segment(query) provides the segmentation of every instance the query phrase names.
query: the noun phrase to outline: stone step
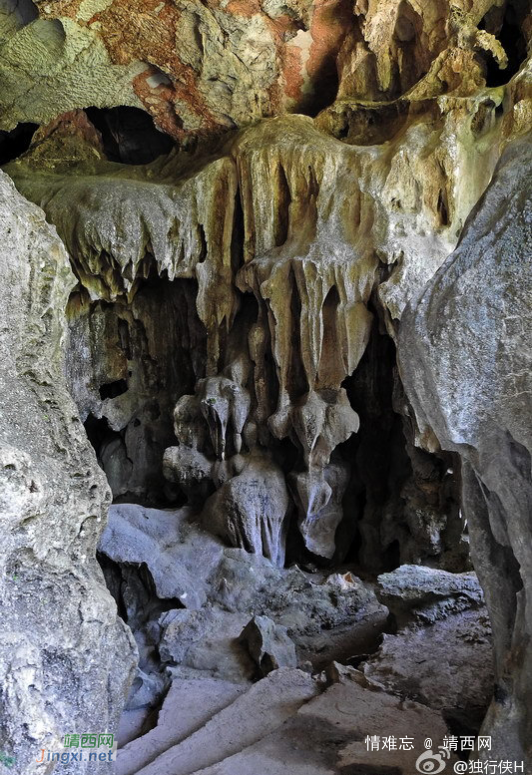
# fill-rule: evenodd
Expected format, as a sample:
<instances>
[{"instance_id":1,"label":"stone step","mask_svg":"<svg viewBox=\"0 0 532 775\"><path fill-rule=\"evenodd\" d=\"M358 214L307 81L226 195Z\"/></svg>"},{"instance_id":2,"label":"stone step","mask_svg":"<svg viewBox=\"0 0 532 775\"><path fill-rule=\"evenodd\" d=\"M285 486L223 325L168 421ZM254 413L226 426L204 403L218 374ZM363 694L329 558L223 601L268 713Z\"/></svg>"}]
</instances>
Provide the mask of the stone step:
<instances>
[{"instance_id":1,"label":"stone step","mask_svg":"<svg viewBox=\"0 0 532 775\"><path fill-rule=\"evenodd\" d=\"M217 714L200 729L182 742L168 750L139 771L139 775L190 775L197 770L211 766L245 749L279 728L286 720L295 715L301 706L319 694L321 686L306 673L296 669L280 668L257 683L230 705Z\"/></svg>"},{"instance_id":2,"label":"stone step","mask_svg":"<svg viewBox=\"0 0 532 775\"><path fill-rule=\"evenodd\" d=\"M347 668L344 675L338 675L336 682L318 696L301 706L297 712L277 729L245 749L208 767L196 770L192 775L328 775L364 773L383 775L411 775L416 772L416 761L425 751L424 743L429 736L433 741L436 753L448 730L440 713L420 704L388 694L370 682L358 671ZM386 735L395 736L398 742L398 750L367 751L366 736L378 735L381 741ZM402 736L413 739L414 750L401 750L399 746ZM452 771L453 761L448 767Z\"/></svg>"},{"instance_id":3,"label":"stone step","mask_svg":"<svg viewBox=\"0 0 532 775\"><path fill-rule=\"evenodd\" d=\"M132 775L150 763L167 750L178 744L202 727L217 713L228 706L249 688L248 684L236 684L208 677L196 679L174 679L160 711L157 726L146 734L132 741L119 750L114 770L114 775Z\"/></svg>"}]
</instances>

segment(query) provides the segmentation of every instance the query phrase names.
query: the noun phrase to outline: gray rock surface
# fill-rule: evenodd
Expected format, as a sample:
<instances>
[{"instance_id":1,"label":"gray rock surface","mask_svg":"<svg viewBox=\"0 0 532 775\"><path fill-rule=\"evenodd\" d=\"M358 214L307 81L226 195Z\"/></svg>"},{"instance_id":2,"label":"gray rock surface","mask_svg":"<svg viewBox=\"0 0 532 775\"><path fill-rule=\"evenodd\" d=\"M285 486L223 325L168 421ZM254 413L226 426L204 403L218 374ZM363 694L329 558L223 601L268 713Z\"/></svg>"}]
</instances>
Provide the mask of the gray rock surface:
<instances>
[{"instance_id":1,"label":"gray rock surface","mask_svg":"<svg viewBox=\"0 0 532 775\"><path fill-rule=\"evenodd\" d=\"M157 596L162 599L175 598L189 609L200 609L207 601L208 579L223 559L223 545L190 521L190 514L186 509L180 511L145 508L134 504L117 504L110 507L109 522L100 544L101 551L116 563L147 565L153 579Z\"/></svg>"},{"instance_id":2,"label":"gray rock surface","mask_svg":"<svg viewBox=\"0 0 532 775\"><path fill-rule=\"evenodd\" d=\"M35 764L41 750L62 751L62 737L69 733L116 732L119 716L131 683L136 651L131 635L117 615L116 606L105 587L103 576L95 558L97 541L104 526L109 499L108 488L81 425L75 405L67 391L63 370L64 312L74 280L65 251L54 229L47 225L42 211L22 198L4 173L0 173L0 416L0 532L3 540L0 556L0 612L3 630L0 646L0 751L14 757L18 775L42 772L42 765ZM62 765L63 773L107 773L109 764Z\"/></svg>"},{"instance_id":3,"label":"gray rock surface","mask_svg":"<svg viewBox=\"0 0 532 775\"><path fill-rule=\"evenodd\" d=\"M70 304L72 341L69 373L77 401L117 498L158 505L177 503L184 492L195 511L205 508L205 522L231 545L265 555L283 565L287 519L297 510L299 553L312 553L323 566L346 556L359 523L364 534L358 550L364 563L385 566L380 545L412 562L432 557L446 565L460 537L453 530L457 509L438 459L425 466L430 475L420 476L408 460L403 433L389 445L386 421L376 438L368 430L391 397L377 376L361 395L350 382L378 328L371 300L377 293L391 337L406 301L432 274L452 249L464 218L489 179L495 158L456 128L479 109L480 95L457 108L439 103L436 125L429 111L388 141L373 146L339 141L326 123L303 116L278 116L230 136L226 144L213 146L211 155L174 153L146 164L123 164L108 160L101 139L85 113L77 110L40 129L30 150L7 166L21 192L43 207L66 245L80 282ZM389 494L373 498L381 467L390 471ZM170 413L174 405L177 445L171 437ZM163 469L169 481L165 488L159 460L167 446ZM493 112L502 97L492 94Z\"/></svg>"},{"instance_id":4,"label":"gray rock surface","mask_svg":"<svg viewBox=\"0 0 532 775\"><path fill-rule=\"evenodd\" d=\"M382 643L376 653L370 656L361 668L366 676L389 692L414 700L445 713L446 719L452 719L471 734L476 734L489 705L493 688L493 642L488 614L478 580L473 573L456 574L421 566L401 566L395 571L379 576L376 596L389 607L395 626L394 634L384 634Z\"/></svg>"},{"instance_id":5,"label":"gray rock surface","mask_svg":"<svg viewBox=\"0 0 532 775\"><path fill-rule=\"evenodd\" d=\"M238 639L246 648L262 676L266 676L270 672L281 667L297 667L297 658L295 645L288 635L286 628L276 624L269 617L261 616L255 616L246 626Z\"/></svg>"},{"instance_id":6,"label":"gray rock surface","mask_svg":"<svg viewBox=\"0 0 532 775\"><path fill-rule=\"evenodd\" d=\"M210 607L248 615L242 626L249 620L249 614L266 615L288 629L291 637L305 641L336 626L351 624L371 613L386 610L378 602L371 586L351 574L312 575L304 572L296 566L286 569L278 568L265 557L238 549L225 547L221 541L203 530L192 518L188 509L172 510L149 509L135 504L115 504L109 509L109 522L100 542L100 552L121 566L145 566L153 579L156 595L161 599L178 601L189 610L204 610L207 599Z\"/></svg>"},{"instance_id":7,"label":"gray rock surface","mask_svg":"<svg viewBox=\"0 0 532 775\"><path fill-rule=\"evenodd\" d=\"M408 775L413 772L416 760L423 751L423 741L430 736L437 747L448 732L446 725L439 713L417 703L403 701L384 692L357 671L351 670L318 696L303 704L282 726L251 745L209 767L196 770L195 775L254 775L258 772L276 775L335 775L339 773L370 773ZM381 751L367 750L366 737L378 735ZM393 735L397 742L397 750L382 749L382 739ZM413 740L414 750L400 750L402 736Z\"/></svg>"},{"instance_id":8,"label":"gray rock surface","mask_svg":"<svg viewBox=\"0 0 532 775\"><path fill-rule=\"evenodd\" d=\"M525 139L510 146L504 154L491 183L467 222L458 247L404 317L399 348L402 377L419 425L419 439L427 444L435 435L444 449L458 451L462 460L463 506L469 529L473 562L484 590L492 624L496 665L496 691L482 731L493 736L493 748L499 758L524 761L532 770L532 715L530 707L532 680L531 618L529 612L532 596L532 544L530 526L532 491L530 460L532 445L532 206L531 191L532 149Z\"/></svg>"},{"instance_id":9,"label":"gray rock surface","mask_svg":"<svg viewBox=\"0 0 532 775\"><path fill-rule=\"evenodd\" d=\"M203 514L203 523L232 546L241 547L252 553L262 554L276 565L283 567L285 559L286 531L286 518L289 508L288 492L282 470L265 455L255 453L244 458L243 470L223 484L219 490L206 502Z\"/></svg>"},{"instance_id":10,"label":"gray rock surface","mask_svg":"<svg viewBox=\"0 0 532 775\"><path fill-rule=\"evenodd\" d=\"M379 599L389 610L398 624L413 620L430 624L439 619L470 609L477 610L483 608L483 593L475 573L453 573L425 566L403 565L393 572L382 574L378 577L377 595Z\"/></svg>"},{"instance_id":11,"label":"gray rock surface","mask_svg":"<svg viewBox=\"0 0 532 775\"><path fill-rule=\"evenodd\" d=\"M206 724L210 718L231 704L246 690L246 686L202 676L200 680L174 679L159 713L156 727L141 738L132 741L119 750L115 767L115 775L133 775L140 769L156 759L161 753L178 744Z\"/></svg>"},{"instance_id":12,"label":"gray rock surface","mask_svg":"<svg viewBox=\"0 0 532 775\"><path fill-rule=\"evenodd\" d=\"M100 553L113 562L113 570L108 580L118 603L134 633L140 653L140 664L133 691L128 701L128 713L144 708L146 717L173 679L197 678L202 675L242 683L256 676L258 662L265 672L277 666L307 666L314 661L317 670L331 659L352 655L352 648L364 650L369 642L374 643L386 620L387 609L379 603L371 586L351 574L312 575L294 567L282 570L261 555L248 553L243 549L228 548L192 520L188 508L163 511L130 504L111 506L108 526L100 542ZM253 616L268 626L261 628L260 642L249 647L241 641L242 632Z\"/></svg>"},{"instance_id":13,"label":"gray rock surface","mask_svg":"<svg viewBox=\"0 0 532 775\"><path fill-rule=\"evenodd\" d=\"M281 669L251 687L249 691L235 700L230 706L221 711L200 729L181 743L169 749L152 763L139 770L139 775L189 775L199 769L204 768L238 752L277 729L298 710L301 705L316 696L320 690L320 686L313 678L299 670Z\"/></svg>"},{"instance_id":14,"label":"gray rock surface","mask_svg":"<svg viewBox=\"0 0 532 775\"><path fill-rule=\"evenodd\" d=\"M255 666L245 647L238 640L248 617L240 613L230 613L216 608L208 607L199 611L183 610L173 610L163 615L159 621L161 629L161 638L158 649L162 661L167 664L175 664L179 666L179 673L182 674L184 668L196 671L203 671L218 678L239 683L251 679L255 672Z\"/></svg>"}]
</instances>

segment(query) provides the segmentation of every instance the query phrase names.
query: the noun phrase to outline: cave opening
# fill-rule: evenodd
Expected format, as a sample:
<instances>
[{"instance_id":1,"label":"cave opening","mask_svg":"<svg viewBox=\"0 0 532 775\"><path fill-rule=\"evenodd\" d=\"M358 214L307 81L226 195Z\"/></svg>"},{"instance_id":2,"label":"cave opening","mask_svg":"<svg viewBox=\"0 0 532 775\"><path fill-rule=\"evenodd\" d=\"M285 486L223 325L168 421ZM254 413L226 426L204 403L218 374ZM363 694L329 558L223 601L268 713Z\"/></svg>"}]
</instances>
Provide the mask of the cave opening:
<instances>
[{"instance_id":1,"label":"cave opening","mask_svg":"<svg viewBox=\"0 0 532 775\"><path fill-rule=\"evenodd\" d=\"M21 775L34 768L35 749L92 730L118 731L117 775L319 775L437 770L444 738L494 732L494 758L532 758L527 736L532 690L528 637L531 481L528 429L527 200L529 94L525 70L531 17L528 0L433 3L278 0L155 4L3 0L0 17L2 127L0 141L1 323L0 517L3 552L0 588L5 633L0 650L0 760ZM416 753L385 752L382 741L395 733L416 735ZM484 758L462 747L460 760Z\"/></svg>"},{"instance_id":2,"label":"cave opening","mask_svg":"<svg viewBox=\"0 0 532 775\"><path fill-rule=\"evenodd\" d=\"M264 617L274 624L297 621L286 596L287 587L298 592L293 602L315 621L302 637L295 622L287 630L297 643L298 660L322 671L333 660L361 670L377 670L386 633L403 641L405 623L374 599L367 606L363 623L357 621L360 591L353 595L354 579L374 586L380 573L393 573L411 565L464 571L469 563L456 531L458 504L456 478L449 475L451 461L416 450L409 435L408 418L401 415L402 388L397 376L395 343L383 328L378 309L372 306L374 321L368 345L357 370L343 382L351 406L360 415L360 431L338 447L331 459L331 471L348 471L348 482L340 501L344 513L335 535L337 550L329 560L312 553L303 543L294 502L286 513L286 563L269 575L246 538L238 550L223 547L205 516L214 512L208 505L219 487L240 480L246 459L257 460L258 470L269 461L252 451L256 432L244 431L242 441L231 435L239 427L236 418L228 421L228 461L211 462L216 445L206 441L207 458L196 443L206 431L205 418L223 417L253 374L245 356L249 333L260 323L262 311L252 294L243 294L232 332L223 343L227 366L223 377L205 378L205 335L195 312L197 288L195 283L154 278L141 285L132 303L92 304L86 321L81 314L70 323L75 342L89 341L100 362L95 371L103 375L96 391L102 407L112 407L109 417L88 415L85 428L113 489L114 501L110 516L115 544L101 544L99 558L109 587L124 618L133 631L142 658L121 724L120 745L139 739L157 724L158 712L174 682L203 676L237 683L255 680L274 666L272 654L249 661L250 644L240 638L253 617ZM143 496L121 483L146 461L144 445L132 443L130 434L144 430L147 411L170 431L156 449L158 497L145 488ZM194 479L185 491L164 472L165 448L176 444L172 426L172 409L186 398L189 402L179 420L180 451L191 449ZM275 439L261 435L283 477L302 476L301 448L294 438ZM334 286L322 305L325 341L320 371L325 382L329 361L336 363L335 349L338 291ZM144 374L143 395L152 394L152 399L119 431L111 430L109 418L116 417L121 403L137 396L139 374ZM272 412L278 399L276 373L265 331L258 338L268 345L253 369L258 386L265 377L274 390L264 407ZM214 552L223 558L212 576L199 569L196 546L206 543L201 556ZM300 402L308 390L302 365L293 362L288 376ZM248 509L253 509L256 495L270 503L253 476L242 479ZM155 352L149 332L156 329L175 332L161 352ZM155 542L147 555L131 541L131 528ZM204 383L204 416L192 413L195 387ZM230 488L213 509L240 509ZM199 468L207 462L216 487L206 487ZM295 322L299 319L298 297L293 276L291 307ZM161 372L161 362L180 366L170 379ZM156 408L153 403L153 385L168 392L166 404L159 389ZM326 479L336 488L337 474L326 471ZM448 713L458 729L462 717ZM327 589L326 604L315 590ZM70 363L72 375L80 366ZM132 564L131 551L139 552Z\"/></svg>"},{"instance_id":3,"label":"cave opening","mask_svg":"<svg viewBox=\"0 0 532 775\"><path fill-rule=\"evenodd\" d=\"M196 314L198 283L150 275L130 301L72 303L67 371L90 438L113 491L113 504L98 556L109 588L138 645L140 661L119 730L119 745L134 744L156 726L175 689L192 680L223 681L242 688L258 682L278 666L302 667L314 675L334 662L394 686L398 681L405 696L427 703L411 665L399 680L396 665L409 662L417 638L424 637L425 616L439 621L438 605L426 590L420 614L404 614L401 604L373 593L387 575L400 578L420 566L423 573L465 572L470 568L459 512L458 462L449 455L430 455L416 448L397 369L395 343L386 331L379 306L372 301L373 325L366 350L354 373L342 382L350 405L360 417L360 430L336 448L317 490L309 490L318 501L329 490L334 494L315 510L326 521L339 502L343 516L335 532L336 552L328 558L311 552L301 533L299 478L309 476L302 462L302 446L293 433L273 439L266 422L279 402L279 380L264 308L251 293L241 293L233 327L221 340L223 373L210 377L206 374L206 333ZM232 537L218 532L216 516L229 511L243 525L249 514L259 513L263 544L271 543L271 519L283 478L289 483L285 520L286 560L280 565L264 561L247 535ZM326 385L342 371L337 344L339 292L333 285L322 304L323 344L319 392L332 403L336 392ZM445 712L448 725L464 734L477 729L486 707L481 697L466 694L465 711L451 698ZM465 610L447 596L443 604L457 635L435 628L435 637L462 649L462 633L478 619L478 609ZM288 376L294 404L304 407L309 388L301 358L301 337L295 334ZM290 308L295 327L301 316L301 299L292 273ZM239 420L260 398L264 428ZM186 472L185 481L168 476L168 449L177 450L174 464ZM265 627L284 648L257 652L256 641L267 637ZM75 353L88 351L91 382L80 390L84 366ZM225 427L227 457L216 460L216 440ZM232 249L232 260L240 267L239 234ZM484 660L491 646L485 638L482 653Z\"/></svg>"},{"instance_id":4,"label":"cave opening","mask_svg":"<svg viewBox=\"0 0 532 775\"><path fill-rule=\"evenodd\" d=\"M100 386L99 390L100 398L104 400L108 398L115 398L127 392L128 388L128 384L126 379L122 379L107 383Z\"/></svg>"},{"instance_id":5,"label":"cave opening","mask_svg":"<svg viewBox=\"0 0 532 775\"><path fill-rule=\"evenodd\" d=\"M16 159L26 152L30 147L34 134L38 128L38 124L26 122L21 122L12 131L0 131L0 166L4 165Z\"/></svg>"},{"instance_id":6,"label":"cave opening","mask_svg":"<svg viewBox=\"0 0 532 775\"><path fill-rule=\"evenodd\" d=\"M127 106L120 106L111 108L103 108L89 107L84 109L91 122L101 134L106 157L111 161L133 165L141 165L150 163L159 157L168 154L174 146L174 140L157 128L152 117L145 111L138 108Z\"/></svg>"},{"instance_id":7,"label":"cave opening","mask_svg":"<svg viewBox=\"0 0 532 775\"><path fill-rule=\"evenodd\" d=\"M351 404L360 418L360 430L339 448L344 458L354 461L353 472L344 500L346 516L338 529L338 542L344 545L344 560L356 563L358 568L375 575L393 570L404 564L422 564L461 572L469 567L468 548L459 514L460 486L457 459L448 455L430 455L415 447L409 418L405 411L405 400L396 364L397 360L395 343L384 329L378 307L373 306L374 322L368 346L356 371L343 382ZM356 526L349 531L350 522Z\"/></svg>"},{"instance_id":8,"label":"cave opening","mask_svg":"<svg viewBox=\"0 0 532 775\"><path fill-rule=\"evenodd\" d=\"M518 0L509 0L503 8L496 7L487 12L479 24L479 29L484 30L494 35L500 42L508 58L507 68L501 69L493 56L486 57L486 85L491 88L506 84L520 69L527 56L527 41L523 33L522 22L527 13L526 4Z\"/></svg>"},{"instance_id":9,"label":"cave opening","mask_svg":"<svg viewBox=\"0 0 532 775\"><path fill-rule=\"evenodd\" d=\"M132 502L160 508L181 505L185 498L179 487L165 480L162 469L163 452L174 442L173 409L179 396L193 390L196 379L204 374L205 332L197 316L195 305L197 289L194 281L184 280L177 282L152 275L140 283L133 299L120 298L115 302L89 301L75 291L69 306L69 345L66 362L66 369L72 393L80 411L89 439L97 453L99 463L107 475L115 502Z\"/></svg>"}]
</instances>

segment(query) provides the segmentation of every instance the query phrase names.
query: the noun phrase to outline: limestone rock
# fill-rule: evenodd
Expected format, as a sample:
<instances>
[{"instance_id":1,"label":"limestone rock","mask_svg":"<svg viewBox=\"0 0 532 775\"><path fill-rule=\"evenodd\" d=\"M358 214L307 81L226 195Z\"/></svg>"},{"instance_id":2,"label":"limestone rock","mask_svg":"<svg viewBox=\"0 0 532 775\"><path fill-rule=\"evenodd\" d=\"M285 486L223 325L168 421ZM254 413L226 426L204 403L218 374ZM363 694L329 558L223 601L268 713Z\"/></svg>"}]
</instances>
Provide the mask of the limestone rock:
<instances>
[{"instance_id":1,"label":"limestone rock","mask_svg":"<svg viewBox=\"0 0 532 775\"><path fill-rule=\"evenodd\" d=\"M36 762L39 749L60 750L64 734L94 730L116 732L135 663L135 648L130 634L120 620L95 559L96 543L105 524L108 490L80 424L75 405L69 395L62 370L66 303L74 281L64 248L38 208L22 199L7 176L0 172L1 293L2 325L0 332L0 409L3 419L0 434L0 519L2 535L0 598L3 632L0 648L0 749L16 759L16 771L24 775L40 771ZM104 772L106 765L77 764L76 772ZM68 764L64 772L75 772Z\"/></svg>"},{"instance_id":2,"label":"limestone rock","mask_svg":"<svg viewBox=\"0 0 532 775\"><path fill-rule=\"evenodd\" d=\"M247 689L245 685L203 677L199 679L174 679L159 713L157 726L140 739L132 741L118 752L115 768L116 775L133 775L141 768L169 748L177 744L201 727L213 716L229 705Z\"/></svg>"},{"instance_id":3,"label":"limestone rock","mask_svg":"<svg viewBox=\"0 0 532 775\"><path fill-rule=\"evenodd\" d=\"M368 658L363 665L364 674L390 692L406 697L443 712L449 722L453 721L476 735L491 699L493 679L492 637L488 614L484 603L482 591L474 573L453 574L437 569L414 565L402 566L395 571L379 576L377 594L393 616L393 634L384 634L382 643L376 653Z\"/></svg>"},{"instance_id":4,"label":"limestone rock","mask_svg":"<svg viewBox=\"0 0 532 775\"><path fill-rule=\"evenodd\" d=\"M141 770L142 775L157 775L164 772L173 772L177 775L190 775L199 768L207 767L238 752L280 728L301 706L320 693L322 687L315 679L299 670L283 668L272 673L254 685L229 706L211 718L207 724L182 742L167 750L152 763Z\"/></svg>"},{"instance_id":5,"label":"limestone rock","mask_svg":"<svg viewBox=\"0 0 532 775\"><path fill-rule=\"evenodd\" d=\"M236 752L206 767L196 770L194 775L230 775L234 773L251 773L259 769L272 775L284 775L288 764L293 775L330 775L339 771L352 772L394 772L403 775L412 772L425 736L429 736L437 741L448 732L440 714L418 704L402 702L377 688L355 671L351 671L350 676L345 677L303 704L286 719L282 726L271 732L261 727L262 735L251 744L244 744L244 734ZM384 724L400 745L400 736L408 736L408 729L416 731L416 749L409 751L401 750L367 751L365 738Z\"/></svg>"},{"instance_id":6,"label":"limestone rock","mask_svg":"<svg viewBox=\"0 0 532 775\"><path fill-rule=\"evenodd\" d=\"M488 136L497 144L502 124L494 125L478 148L472 141L471 126L463 123L464 109L478 114L486 99L477 94L466 105L449 103L414 120L388 144L353 146L333 138L328 120L293 116L269 120L240 133L204 160L181 154L136 167L108 163L83 119L71 119L44 132L28 154L8 167L22 192L43 206L65 241L80 281L79 295L72 305L72 346L90 350L93 371L109 374L109 383L84 387L87 370L78 355L69 360L79 408L94 428L92 435L116 496L175 502L183 491L197 512L209 497L213 528L233 545L264 553L283 563L286 485L280 478L292 473L288 507L296 506L305 549L329 561L338 549L337 534L347 518L343 495L347 461L340 449L359 429L360 422L343 385L360 363L375 323L368 306L376 289L385 308L385 323L393 336L405 303L434 272L452 248L463 219L488 179L497 154L486 146ZM443 554L445 519L418 488L404 537L393 529L394 508L373 512L392 542L408 543L408 534L427 537L415 560ZM156 291L145 288L154 272L165 281L164 305L155 313ZM258 485L253 515L242 513L241 501L249 495L249 480ZM154 321L174 320L168 340L156 341ZM187 354L182 375L166 365L176 349ZM271 521L264 541L259 528L266 517L259 492L268 498ZM164 465L167 487L156 464L166 438L169 443ZM172 399L178 448L168 436ZM503 96L490 92L490 123ZM270 475L277 481L275 497L263 487ZM178 295L176 280L190 289ZM56 161L67 146L70 159ZM182 303L186 303L186 320L178 314Z\"/></svg>"},{"instance_id":7,"label":"limestone rock","mask_svg":"<svg viewBox=\"0 0 532 775\"><path fill-rule=\"evenodd\" d=\"M457 722L473 734L477 734L491 700L494 679L491 629L486 609L475 607L458 613L452 613L428 626L412 624L405 626L396 635L385 634L383 642L376 654L371 656L362 667L364 674L390 692L416 701L443 712L448 722Z\"/></svg>"},{"instance_id":8,"label":"limestone rock","mask_svg":"<svg viewBox=\"0 0 532 775\"><path fill-rule=\"evenodd\" d=\"M400 630L382 646L379 677L428 703L436 688L427 665L416 688L389 665L406 640L428 649L440 633L467 659L472 619L485 615L475 578L411 568L419 562L464 571L467 530L494 624L497 691L487 724L510 757L520 759L530 735L529 573L528 524L530 488L529 284L519 274L529 264L529 204L517 156L521 149L511 152L450 260L469 213L488 185L504 147L531 128L530 10L524 0L39 0L5 0L0 9L0 128L8 171L22 194L42 207L65 245L77 283L42 221L33 241L35 211L22 202L15 230L6 233L3 397L8 417L0 459L4 464L5 579L24 577L22 590L4 582L5 592L17 596L5 646L6 721L0 731L29 751L22 725L27 715L57 735L78 713L62 702L63 679L82 674L97 641L102 651L91 663L92 686L103 684L116 653L125 655L117 681L124 686L132 648L101 585L94 558L106 497L66 392L66 382L118 502L102 539L99 554L110 587L135 636L141 662L128 708L132 713L152 708L173 677L194 671L239 673L233 633L253 616L268 617L294 641L297 659L319 663L347 649L349 628L381 627L385 611L368 584L337 563L355 558L373 573L409 563L380 582ZM89 689L78 718L114 723L121 687L109 686L105 701ZM356 675L360 704L399 712L389 698L373 703L376 686ZM58 625L52 633L40 608L36 624L30 601L47 602ZM272 739L247 738L269 769ZM354 739L344 768L372 766L357 747ZM246 755L231 741L222 754L246 767ZM65 307L69 325L64 383L61 360ZM485 683L471 687L470 706L480 708ZM394 369L398 341L407 396ZM197 766L226 768L211 752ZM28 652L19 653L20 632L30 629ZM459 515L458 483L463 480L465 521ZM313 771L339 764L320 755ZM183 766L195 768L193 744ZM74 637L66 624L82 616ZM38 681L23 671L32 662Z\"/></svg>"},{"instance_id":9,"label":"limestone rock","mask_svg":"<svg viewBox=\"0 0 532 775\"><path fill-rule=\"evenodd\" d=\"M130 504L111 506L108 525L101 541L101 549L114 563L146 564L153 579L157 596L162 599L178 599L186 607L194 610L203 606L207 599L208 581L213 571L219 564L223 555L223 548L218 541L191 524L187 513L149 509Z\"/></svg>"},{"instance_id":10,"label":"limestone rock","mask_svg":"<svg viewBox=\"0 0 532 775\"><path fill-rule=\"evenodd\" d=\"M345 654L346 642L352 643L351 631L362 625L361 641L367 638L371 629L373 640L385 621L386 609L379 604L371 587L351 574L314 578L295 567L285 569L277 567L263 556L227 547L192 521L188 510L161 511L130 504L111 506L108 526L100 543L100 552L112 565L113 572L105 566L108 583L135 636L139 648L140 662L136 696L130 698L127 712L132 714L141 701L146 713L174 679L191 679L202 675L244 682L256 674L256 667L247 648L239 641L243 630L254 616L269 623L262 647L275 660L292 663L295 656L301 665L314 655L318 661ZM341 632L341 638L333 637L336 630Z\"/></svg>"},{"instance_id":11,"label":"limestone rock","mask_svg":"<svg viewBox=\"0 0 532 775\"><path fill-rule=\"evenodd\" d=\"M297 667L297 659L295 645L288 635L286 628L275 624L270 618L262 616L255 616L244 628L239 637L239 641L244 644L262 676L266 676L269 673L281 667Z\"/></svg>"},{"instance_id":12,"label":"limestone rock","mask_svg":"<svg viewBox=\"0 0 532 775\"><path fill-rule=\"evenodd\" d=\"M19 121L47 122L62 113L89 105L104 107L127 105L142 106L153 115L159 126L180 141L193 134L207 135L236 127L285 110L301 110L321 104L324 87L335 88L335 58L354 21L348 1L336 0L328 7L311 0L281 3L270 0L232 4L216 2L204 4L190 0L174 0L161 6L150 2L125 3L119 0L83 4L77 0L46 3L37 0L38 19L33 6L26 14L17 10L20 4L10 2L0 20L0 41L2 45L2 78L8 85L2 106L4 127L11 128Z\"/></svg>"},{"instance_id":13,"label":"limestone rock","mask_svg":"<svg viewBox=\"0 0 532 775\"><path fill-rule=\"evenodd\" d=\"M239 645L239 638L245 622L245 616L209 607L200 611L182 610L170 611L162 616L159 622L161 633L159 652L164 663L178 665L177 674L182 675L188 671L203 671L211 674L215 678L239 683L252 678L254 673L254 665L245 648Z\"/></svg>"},{"instance_id":14,"label":"limestone rock","mask_svg":"<svg viewBox=\"0 0 532 775\"><path fill-rule=\"evenodd\" d=\"M202 518L203 524L233 546L245 548L248 552L261 554L280 567L284 566L286 539L286 517L289 505L288 493L282 471L266 456L255 453L246 458L242 472L228 480L206 503Z\"/></svg>"},{"instance_id":15,"label":"limestone rock","mask_svg":"<svg viewBox=\"0 0 532 775\"><path fill-rule=\"evenodd\" d=\"M294 498L300 510L301 520L299 526L307 547L315 555L332 559L337 551L336 531L344 517L343 502L349 479L349 466L343 461L329 464L323 471L310 471L292 475Z\"/></svg>"},{"instance_id":16,"label":"limestone rock","mask_svg":"<svg viewBox=\"0 0 532 775\"><path fill-rule=\"evenodd\" d=\"M394 616L398 624L413 619L430 623L467 609L480 609L483 605L483 593L475 573L471 572L458 574L422 566L404 565L392 572L378 576L378 597Z\"/></svg>"},{"instance_id":17,"label":"limestone rock","mask_svg":"<svg viewBox=\"0 0 532 775\"><path fill-rule=\"evenodd\" d=\"M531 591L528 532L531 492L530 463L532 417L530 400L531 274L531 225L530 172L532 161L529 144L519 141L507 149L489 187L467 223L458 248L433 279L405 318L400 342L401 370L423 437L430 426L444 448L457 451L462 459L464 511L469 525L473 560L483 587L492 622L496 665L496 693L483 730L493 736L498 756L531 762L528 729L531 725L529 702L530 623L525 613Z\"/></svg>"}]
</instances>

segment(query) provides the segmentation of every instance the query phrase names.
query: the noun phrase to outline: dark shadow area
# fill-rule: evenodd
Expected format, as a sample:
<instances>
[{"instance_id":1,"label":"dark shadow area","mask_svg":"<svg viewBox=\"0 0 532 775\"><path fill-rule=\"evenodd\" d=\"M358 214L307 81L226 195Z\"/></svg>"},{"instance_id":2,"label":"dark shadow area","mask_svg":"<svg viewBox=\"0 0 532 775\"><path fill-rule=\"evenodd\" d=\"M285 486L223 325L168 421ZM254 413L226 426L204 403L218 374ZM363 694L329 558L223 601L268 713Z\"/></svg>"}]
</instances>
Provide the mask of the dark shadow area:
<instances>
[{"instance_id":1,"label":"dark shadow area","mask_svg":"<svg viewBox=\"0 0 532 775\"><path fill-rule=\"evenodd\" d=\"M119 162L125 164L138 165L150 163L160 156L168 154L174 146L174 140L156 128L151 116L141 109L125 106L120 106L108 109L89 107L85 111L89 119L102 135L105 154L110 161Z\"/></svg>"},{"instance_id":2,"label":"dark shadow area","mask_svg":"<svg viewBox=\"0 0 532 775\"><path fill-rule=\"evenodd\" d=\"M370 574L388 572L405 563L432 565L458 571L466 569L467 553L460 540L462 525L459 515L459 476L453 457L445 453L432 455L416 447L409 418L398 413L406 402L397 370L395 345L379 323L378 313L375 308L375 322L367 349L355 373L344 381L349 400L360 419L360 431L337 449L338 453L353 464L351 480L344 499L344 519L337 532L338 559L354 564Z\"/></svg>"},{"instance_id":3,"label":"dark shadow area","mask_svg":"<svg viewBox=\"0 0 532 775\"><path fill-rule=\"evenodd\" d=\"M486 83L488 87L496 87L507 83L519 70L527 55L527 43L522 31L522 22L526 13L526 4L518 0L514 2L509 2L502 15L501 9L493 9L489 11L479 24L479 29L483 29L492 34L499 40L508 57L508 64L505 69L501 69L496 61L491 55L486 58Z\"/></svg>"},{"instance_id":4,"label":"dark shadow area","mask_svg":"<svg viewBox=\"0 0 532 775\"><path fill-rule=\"evenodd\" d=\"M4 165L16 159L26 152L30 146L33 137L39 125L32 123L19 123L16 128L10 131L0 131L0 166Z\"/></svg>"},{"instance_id":5,"label":"dark shadow area","mask_svg":"<svg viewBox=\"0 0 532 775\"><path fill-rule=\"evenodd\" d=\"M99 390L99 393L102 400L109 398L115 398L127 392L128 388L127 380L121 379L116 381L102 385Z\"/></svg>"},{"instance_id":6,"label":"dark shadow area","mask_svg":"<svg viewBox=\"0 0 532 775\"><path fill-rule=\"evenodd\" d=\"M130 502L153 507L180 507L186 500L178 485L168 482L163 475L163 456L166 449L174 445L173 412L178 399L183 395L193 393L196 380L204 376L205 360L205 330L196 313L197 283L189 280L170 281L166 278L151 276L141 283L133 299L129 301L122 297L113 303L101 301L91 302L77 293L73 294L68 310L70 337L66 366L70 386L91 443L110 484L115 502Z\"/></svg>"}]
</instances>

